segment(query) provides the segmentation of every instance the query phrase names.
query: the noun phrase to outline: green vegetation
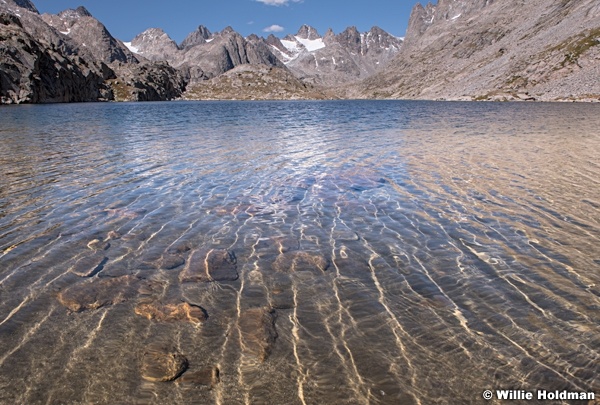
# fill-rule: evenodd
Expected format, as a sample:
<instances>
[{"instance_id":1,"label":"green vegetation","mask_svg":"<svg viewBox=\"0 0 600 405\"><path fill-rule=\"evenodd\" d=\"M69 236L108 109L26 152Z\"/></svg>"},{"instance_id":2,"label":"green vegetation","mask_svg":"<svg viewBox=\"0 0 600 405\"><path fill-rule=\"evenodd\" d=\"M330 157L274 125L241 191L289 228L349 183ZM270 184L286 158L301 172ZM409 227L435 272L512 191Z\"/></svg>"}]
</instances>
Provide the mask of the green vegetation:
<instances>
[{"instance_id":1,"label":"green vegetation","mask_svg":"<svg viewBox=\"0 0 600 405\"><path fill-rule=\"evenodd\" d=\"M561 67L564 67L569 64L577 64L580 56L587 52L592 47L600 45L600 28L596 28L591 30L587 30L580 34L574 37L571 37L559 44L549 49L550 52L557 51L564 52L564 58L561 63Z\"/></svg>"},{"instance_id":2,"label":"green vegetation","mask_svg":"<svg viewBox=\"0 0 600 405\"><path fill-rule=\"evenodd\" d=\"M114 101L128 101L132 100L132 91L133 87L130 86L121 80L114 79L112 80L108 80L108 83L112 89L114 94Z\"/></svg>"}]
</instances>

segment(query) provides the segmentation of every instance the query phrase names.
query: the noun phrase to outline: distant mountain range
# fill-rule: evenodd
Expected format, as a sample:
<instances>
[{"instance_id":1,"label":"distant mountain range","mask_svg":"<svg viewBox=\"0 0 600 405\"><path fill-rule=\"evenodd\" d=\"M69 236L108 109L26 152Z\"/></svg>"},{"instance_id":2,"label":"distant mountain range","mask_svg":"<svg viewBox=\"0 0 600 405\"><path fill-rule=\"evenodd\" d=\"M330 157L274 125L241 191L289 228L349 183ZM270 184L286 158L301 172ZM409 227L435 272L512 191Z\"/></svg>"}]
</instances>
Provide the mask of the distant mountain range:
<instances>
[{"instance_id":1,"label":"distant mountain range","mask_svg":"<svg viewBox=\"0 0 600 405\"><path fill-rule=\"evenodd\" d=\"M0 103L142 100L237 98L249 99L330 98L403 98L487 100L528 99L555 100L598 100L600 92L600 6L596 0L503 0L439 0L437 4L416 5L411 15L405 40L391 35L376 26L362 34L353 26L336 35L331 29L322 36L312 27L303 25L294 36L276 37L242 36L230 27L214 34L202 25L178 44L159 28L151 28L125 43L113 37L108 30L83 7L53 15L41 15L29 0L0 0Z\"/></svg>"},{"instance_id":2,"label":"distant mountain range","mask_svg":"<svg viewBox=\"0 0 600 405\"><path fill-rule=\"evenodd\" d=\"M131 42L126 44L132 52L154 61L165 61L187 73L192 84L218 76L242 64L265 65L280 68L287 68L298 78L307 83L330 86L369 77L385 65L401 48L403 40L395 37L377 27L373 27L369 32L359 33L355 27L351 27L336 36L330 29L323 38L313 27L303 25L295 35L288 35L281 40L272 34L267 39L254 35L244 38L229 27L220 32L212 33L204 26L199 26L197 30L189 34L182 43L178 44L159 28L151 28L136 36Z\"/></svg>"}]
</instances>

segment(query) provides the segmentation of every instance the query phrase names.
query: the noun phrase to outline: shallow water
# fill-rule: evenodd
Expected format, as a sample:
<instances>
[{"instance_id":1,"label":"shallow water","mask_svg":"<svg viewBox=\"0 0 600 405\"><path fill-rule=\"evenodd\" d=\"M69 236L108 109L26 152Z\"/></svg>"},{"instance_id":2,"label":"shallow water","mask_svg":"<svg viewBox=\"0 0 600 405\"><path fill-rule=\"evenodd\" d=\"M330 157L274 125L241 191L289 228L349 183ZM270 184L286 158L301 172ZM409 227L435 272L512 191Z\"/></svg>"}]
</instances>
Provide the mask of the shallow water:
<instances>
[{"instance_id":1,"label":"shallow water","mask_svg":"<svg viewBox=\"0 0 600 405\"><path fill-rule=\"evenodd\" d=\"M20 106L0 108L0 403L13 404L215 403L220 404L436 404L487 403L480 397L485 389L600 391L600 106L577 104L336 101L332 102L194 102ZM187 358L187 371L173 382L153 382L143 378L147 352L158 345ZM199 305L209 317L203 323L149 319L136 313L143 303ZM76 312L67 308L62 295L80 292L89 307ZM211 386L184 378L206 370L219 371ZM85 290L119 278L107 291ZM202 280L185 278L199 269L205 271ZM211 261L211 251L229 259Z\"/></svg>"}]
</instances>

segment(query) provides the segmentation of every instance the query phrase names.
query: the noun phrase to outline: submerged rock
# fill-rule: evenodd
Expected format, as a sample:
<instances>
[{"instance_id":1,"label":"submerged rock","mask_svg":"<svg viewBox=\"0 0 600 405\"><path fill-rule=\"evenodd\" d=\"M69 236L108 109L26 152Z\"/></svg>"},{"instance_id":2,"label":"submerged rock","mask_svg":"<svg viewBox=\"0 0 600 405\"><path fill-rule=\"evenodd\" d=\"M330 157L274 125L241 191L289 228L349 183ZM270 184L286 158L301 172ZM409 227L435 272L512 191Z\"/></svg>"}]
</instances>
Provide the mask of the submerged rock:
<instances>
[{"instance_id":1,"label":"submerged rock","mask_svg":"<svg viewBox=\"0 0 600 405\"><path fill-rule=\"evenodd\" d=\"M180 275L181 282L189 282L232 281L237 280L239 276L237 270L237 262L234 252L223 249L212 249L207 251L203 250L194 253L190 258L188 264L184 269Z\"/></svg>"},{"instance_id":2,"label":"submerged rock","mask_svg":"<svg viewBox=\"0 0 600 405\"><path fill-rule=\"evenodd\" d=\"M77 312L89 309L97 309L109 305L116 304L127 301L135 297L140 288L149 289L153 289L153 283L133 276L128 275L114 278L94 278L74 284L58 294L58 299L61 304L72 311Z\"/></svg>"},{"instance_id":3,"label":"submerged rock","mask_svg":"<svg viewBox=\"0 0 600 405\"><path fill-rule=\"evenodd\" d=\"M318 271L323 272L327 270L330 265L329 260L319 254L300 251L291 251L279 255L272 266L275 271L287 273L301 271Z\"/></svg>"},{"instance_id":4,"label":"submerged rock","mask_svg":"<svg viewBox=\"0 0 600 405\"><path fill-rule=\"evenodd\" d=\"M114 231L109 231L106 238L109 240L117 240L121 238L121 236L118 232Z\"/></svg>"},{"instance_id":5,"label":"submerged rock","mask_svg":"<svg viewBox=\"0 0 600 405\"><path fill-rule=\"evenodd\" d=\"M142 263L144 266L148 266L155 269L160 269L171 270L181 266L185 263L185 259L178 254L168 252L164 252L159 248L157 249L153 249L144 255Z\"/></svg>"},{"instance_id":6,"label":"submerged rock","mask_svg":"<svg viewBox=\"0 0 600 405\"><path fill-rule=\"evenodd\" d=\"M91 277L95 275L101 271L104 267L108 260L103 253L98 253L79 258L72 267L70 271L75 274L82 277Z\"/></svg>"},{"instance_id":7,"label":"submerged rock","mask_svg":"<svg viewBox=\"0 0 600 405\"><path fill-rule=\"evenodd\" d=\"M242 351L246 356L255 357L258 361L263 362L267 359L271 352L276 339L278 336L275 328L276 314L275 310L268 308L250 308L241 313L239 321L239 327L242 339Z\"/></svg>"},{"instance_id":8,"label":"submerged rock","mask_svg":"<svg viewBox=\"0 0 600 405\"><path fill-rule=\"evenodd\" d=\"M213 387L220 382L219 373L219 369L216 367L208 367L195 372L186 371L183 375L175 381L179 384L189 384L202 385L207 386L212 388Z\"/></svg>"},{"instance_id":9,"label":"submerged rock","mask_svg":"<svg viewBox=\"0 0 600 405\"><path fill-rule=\"evenodd\" d=\"M177 304L164 304L157 302L147 302L145 303L141 303L135 307L135 313L148 319L163 322L186 321L195 324L199 324L205 321L208 317L206 311L201 307L184 302Z\"/></svg>"},{"instance_id":10,"label":"submerged rock","mask_svg":"<svg viewBox=\"0 0 600 405\"><path fill-rule=\"evenodd\" d=\"M178 378L188 368L188 362L186 358L175 350L171 348L156 346L150 346L143 355L141 373L143 378L148 381L157 382L163 382L172 381Z\"/></svg>"}]
</instances>

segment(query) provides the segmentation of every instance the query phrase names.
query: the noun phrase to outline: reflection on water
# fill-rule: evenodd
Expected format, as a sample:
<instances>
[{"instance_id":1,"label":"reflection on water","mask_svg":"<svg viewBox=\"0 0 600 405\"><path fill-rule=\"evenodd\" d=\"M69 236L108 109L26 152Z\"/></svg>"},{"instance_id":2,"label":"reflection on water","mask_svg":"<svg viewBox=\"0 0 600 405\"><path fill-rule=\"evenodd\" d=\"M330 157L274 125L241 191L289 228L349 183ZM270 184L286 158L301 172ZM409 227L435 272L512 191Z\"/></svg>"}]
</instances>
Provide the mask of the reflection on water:
<instances>
[{"instance_id":1,"label":"reflection on water","mask_svg":"<svg viewBox=\"0 0 600 405\"><path fill-rule=\"evenodd\" d=\"M596 105L431 103L427 102L237 102L178 103L57 105L1 108L0 138L0 402L31 404L88 403L442 404L479 403L484 389L600 391L600 109Z\"/></svg>"}]
</instances>

